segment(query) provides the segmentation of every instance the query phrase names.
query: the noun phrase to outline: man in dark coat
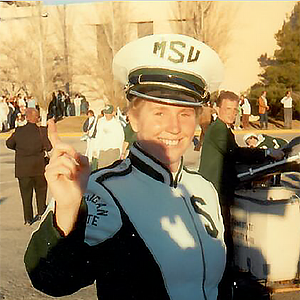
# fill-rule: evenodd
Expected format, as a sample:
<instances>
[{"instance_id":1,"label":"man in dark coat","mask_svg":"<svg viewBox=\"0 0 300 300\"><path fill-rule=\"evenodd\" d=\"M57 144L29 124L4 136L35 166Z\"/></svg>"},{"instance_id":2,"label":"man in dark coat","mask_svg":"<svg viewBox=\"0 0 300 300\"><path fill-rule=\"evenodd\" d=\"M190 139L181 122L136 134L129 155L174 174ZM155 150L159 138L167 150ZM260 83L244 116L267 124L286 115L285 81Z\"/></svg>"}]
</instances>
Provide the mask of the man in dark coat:
<instances>
[{"instance_id":1,"label":"man in dark coat","mask_svg":"<svg viewBox=\"0 0 300 300\"><path fill-rule=\"evenodd\" d=\"M37 126L39 119L39 112L34 108L26 108L26 114L27 124L23 126L16 128L15 132L7 139L6 146L10 149L15 150L15 177L18 178L21 197L23 202L24 224L27 225L31 225L34 221L38 220L45 210L46 206L47 188L47 182L44 175L45 169L45 164L44 159L45 151L50 151L52 146L47 136L47 131L46 127L41 127ZM35 191L37 204L37 216L33 217L33 207L32 202L33 194L33 190Z\"/></svg>"},{"instance_id":2,"label":"man in dark coat","mask_svg":"<svg viewBox=\"0 0 300 300\"><path fill-rule=\"evenodd\" d=\"M238 112L239 98L235 93L228 91L222 91L217 100L217 106L218 118L214 122L210 124L205 134L201 153L201 157L199 169L200 174L214 185L219 195L219 199L224 223L225 231L224 238L227 248L227 264L224 275L225 277L233 265L233 243L230 218L231 218L230 210L234 197L234 190L238 184L238 180L236 168L237 163L251 164L258 163L262 163L269 159L279 159L283 158L284 154L281 150L239 147L235 140L234 134L231 129L235 121L236 116ZM222 291L218 292L221 298Z\"/></svg>"}]
</instances>

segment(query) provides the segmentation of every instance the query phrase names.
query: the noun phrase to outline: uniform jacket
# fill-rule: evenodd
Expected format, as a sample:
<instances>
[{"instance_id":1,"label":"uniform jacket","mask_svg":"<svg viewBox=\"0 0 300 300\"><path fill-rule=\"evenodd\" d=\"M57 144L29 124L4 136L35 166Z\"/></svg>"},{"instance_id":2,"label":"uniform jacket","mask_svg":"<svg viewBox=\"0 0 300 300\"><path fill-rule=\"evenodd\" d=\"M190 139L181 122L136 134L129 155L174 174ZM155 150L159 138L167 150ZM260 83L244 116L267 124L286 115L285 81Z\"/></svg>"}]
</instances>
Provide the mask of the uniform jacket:
<instances>
[{"instance_id":1,"label":"uniform jacket","mask_svg":"<svg viewBox=\"0 0 300 300\"><path fill-rule=\"evenodd\" d=\"M258 142L256 146L257 148L266 149L270 148L273 149L279 149L288 143L287 142L285 139L269 136L265 134L259 134L258 137Z\"/></svg>"},{"instance_id":2,"label":"uniform jacket","mask_svg":"<svg viewBox=\"0 0 300 300\"><path fill-rule=\"evenodd\" d=\"M48 151L52 150L52 146L47 136L47 131L46 127L38 127L36 124L28 122L26 125L16 128L15 132L8 138L6 142L6 146L10 149L15 150L15 177L19 178L26 177L31 177L36 176L43 175L45 170L44 155L44 148Z\"/></svg>"},{"instance_id":3,"label":"uniform jacket","mask_svg":"<svg viewBox=\"0 0 300 300\"><path fill-rule=\"evenodd\" d=\"M66 237L62 237L54 225L53 216L55 205L49 204L48 211L39 230L34 233L25 255L25 264L33 285L41 291L54 296L60 296L72 293L96 280L97 293L100 300L117 299L162 300L166 299L179 300L216 300L218 283L222 277L225 261L225 248L223 240L223 224L216 192L212 184L208 182L196 172L190 172L181 165L179 171L173 176L165 167L134 144L127 160L117 162L108 168L97 171L91 175L76 227L73 232Z\"/></svg>"},{"instance_id":4,"label":"uniform jacket","mask_svg":"<svg viewBox=\"0 0 300 300\"><path fill-rule=\"evenodd\" d=\"M213 183L219 194L221 203L226 197L226 201L233 201L234 190L238 183L236 167L236 163L247 163L251 164L258 163L265 161L265 151L261 149L241 147L239 147L235 140L233 132L227 126L224 122L217 118L208 128L204 138L201 155L201 159L199 168L199 172L204 178Z\"/></svg>"}]
</instances>

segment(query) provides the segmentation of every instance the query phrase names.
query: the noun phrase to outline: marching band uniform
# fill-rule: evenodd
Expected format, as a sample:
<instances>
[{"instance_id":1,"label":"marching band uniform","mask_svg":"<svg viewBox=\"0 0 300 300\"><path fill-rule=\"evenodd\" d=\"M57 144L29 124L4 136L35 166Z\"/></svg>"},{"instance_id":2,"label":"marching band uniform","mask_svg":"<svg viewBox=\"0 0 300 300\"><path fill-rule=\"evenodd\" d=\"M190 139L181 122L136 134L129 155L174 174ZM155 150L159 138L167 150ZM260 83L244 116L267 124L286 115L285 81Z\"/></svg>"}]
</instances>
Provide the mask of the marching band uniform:
<instances>
[{"instance_id":1,"label":"marching band uniform","mask_svg":"<svg viewBox=\"0 0 300 300\"><path fill-rule=\"evenodd\" d=\"M191 172L181 166L174 176L162 165L135 144L126 160L117 163L112 167L95 172L91 177L85 196L79 224L70 237L62 237L56 228L53 218L54 210L49 210L39 231L34 234L26 255L27 269L34 286L53 296L67 295L96 280L100 299L197 299L216 299L217 291L217 284L222 276L225 258L223 238L223 226L219 208L217 194L212 185L195 172ZM33 256L33 249L39 249Z\"/></svg>"},{"instance_id":2,"label":"marching band uniform","mask_svg":"<svg viewBox=\"0 0 300 300\"><path fill-rule=\"evenodd\" d=\"M49 207L40 228L33 235L25 255L25 264L32 283L38 289L52 296L60 296L70 294L96 281L97 292L99 299L128 299L217 300L218 285L224 271L226 251L223 239L223 223L217 193L213 185L197 173L187 170L181 163L177 171L173 173L155 157L143 149L138 138L126 159L92 173L82 201L81 209L74 229L65 237L55 223L55 199ZM115 55L113 67L115 77L126 86L126 96L131 102L132 96L164 104L185 107L199 107L211 91L215 90L219 85L223 75L223 66L217 54L206 45L190 37L174 34L163 34L144 37L126 45Z\"/></svg>"}]
</instances>

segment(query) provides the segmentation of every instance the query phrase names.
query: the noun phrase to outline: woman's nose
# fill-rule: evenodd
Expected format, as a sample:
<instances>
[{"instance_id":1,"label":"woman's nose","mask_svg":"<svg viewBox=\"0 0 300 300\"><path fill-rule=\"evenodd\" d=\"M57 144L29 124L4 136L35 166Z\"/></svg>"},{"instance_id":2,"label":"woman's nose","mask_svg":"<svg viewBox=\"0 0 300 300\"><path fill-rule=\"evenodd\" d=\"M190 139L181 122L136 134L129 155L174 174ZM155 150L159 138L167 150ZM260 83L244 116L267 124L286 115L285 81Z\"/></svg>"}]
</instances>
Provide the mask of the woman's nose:
<instances>
[{"instance_id":1,"label":"woman's nose","mask_svg":"<svg viewBox=\"0 0 300 300\"><path fill-rule=\"evenodd\" d=\"M171 134L176 134L180 132L180 127L181 129L179 117L177 115L173 115L169 117L168 124L168 132L173 133Z\"/></svg>"}]
</instances>

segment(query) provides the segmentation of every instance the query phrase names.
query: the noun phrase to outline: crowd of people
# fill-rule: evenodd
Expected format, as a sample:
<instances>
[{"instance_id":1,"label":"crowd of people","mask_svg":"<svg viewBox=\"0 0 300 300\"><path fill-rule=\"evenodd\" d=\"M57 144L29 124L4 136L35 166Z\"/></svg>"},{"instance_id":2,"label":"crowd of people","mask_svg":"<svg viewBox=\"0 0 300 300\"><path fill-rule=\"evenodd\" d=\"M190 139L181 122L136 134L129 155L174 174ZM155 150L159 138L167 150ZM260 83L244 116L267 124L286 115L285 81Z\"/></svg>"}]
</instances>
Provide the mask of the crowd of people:
<instances>
[{"instance_id":1,"label":"crowd of people","mask_svg":"<svg viewBox=\"0 0 300 300\"><path fill-rule=\"evenodd\" d=\"M20 93L14 96L4 95L0 97L0 132L6 132L11 130L19 126L22 126L26 124L26 120L25 115L26 108L33 108L40 109L39 105L38 100L31 95L23 95ZM48 118L54 117L56 121L69 116L75 116L86 115L89 108L89 102L87 101L85 96L80 93L75 94L74 98L70 98L68 94L61 90L56 91L58 92L53 92L51 96L51 100L48 106Z\"/></svg>"},{"instance_id":2,"label":"crowd of people","mask_svg":"<svg viewBox=\"0 0 300 300\"><path fill-rule=\"evenodd\" d=\"M52 95L51 100L48 107L48 118L54 117L56 121L69 116L75 116L86 115L88 111L89 107L89 103L84 95L80 93L76 93L74 97L75 98L71 98L69 94L59 89L57 93L53 92Z\"/></svg>"},{"instance_id":3,"label":"crowd of people","mask_svg":"<svg viewBox=\"0 0 300 300\"><path fill-rule=\"evenodd\" d=\"M25 113L27 107L31 108L33 107L37 107L37 102L35 98L31 95L27 96L23 96L20 94L15 95L17 96L12 96L4 95L0 97L0 132L4 132L26 124Z\"/></svg>"},{"instance_id":4,"label":"crowd of people","mask_svg":"<svg viewBox=\"0 0 300 300\"><path fill-rule=\"evenodd\" d=\"M246 97L243 93L240 97L238 111L234 125L234 129L238 130L243 129L250 129L250 123L249 123L251 116L253 110L252 109L250 101ZM270 110L270 106L267 97L267 91L263 91L258 99L256 104L258 108L259 124L260 129L268 129L268 115ZM287 91L286 94L280 101L282 105L284 114L283 113L284 119L284 129L292 129L292 113L293 101L291 95L291 91Z\"/></svg>"}]
</instances>

